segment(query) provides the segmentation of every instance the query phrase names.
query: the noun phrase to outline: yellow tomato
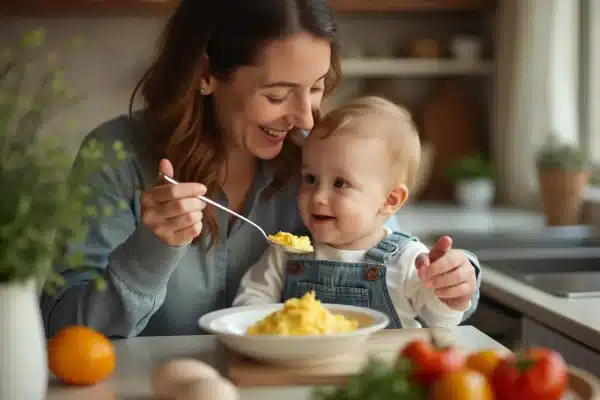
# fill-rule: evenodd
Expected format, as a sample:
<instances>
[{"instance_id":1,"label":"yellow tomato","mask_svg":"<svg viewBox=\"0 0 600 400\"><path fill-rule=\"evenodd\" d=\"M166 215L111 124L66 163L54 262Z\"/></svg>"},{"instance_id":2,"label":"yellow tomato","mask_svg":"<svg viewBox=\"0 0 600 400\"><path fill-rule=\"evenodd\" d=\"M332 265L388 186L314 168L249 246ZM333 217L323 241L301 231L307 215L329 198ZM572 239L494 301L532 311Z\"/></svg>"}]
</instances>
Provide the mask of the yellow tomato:
<instances>
[{"instance_id":1,"label":"yellow tomato","mask_svg":"<svg viewBox=\"0 0 600 400\"><path fill-rule=\"evenodd\" d=\"M480 351L469 354L466 360L466 366L471 369L479 372L488 377L490 376L498 364L502 359L502 354L498 351L494 349L486 349Z\"/></svg>"},{"instance_id":2,"label":"yellow tomato","mask_svg":"<svg viewBox=\"0 0 600 400\"><path fill-rule=\"evenodd\" d=\"M444 375L435 382L431 390L431 400L493 400L494 398L492 387L485 376L482 373L466 368L460 370L448 373Z\"/></svg>"}]
</instances>

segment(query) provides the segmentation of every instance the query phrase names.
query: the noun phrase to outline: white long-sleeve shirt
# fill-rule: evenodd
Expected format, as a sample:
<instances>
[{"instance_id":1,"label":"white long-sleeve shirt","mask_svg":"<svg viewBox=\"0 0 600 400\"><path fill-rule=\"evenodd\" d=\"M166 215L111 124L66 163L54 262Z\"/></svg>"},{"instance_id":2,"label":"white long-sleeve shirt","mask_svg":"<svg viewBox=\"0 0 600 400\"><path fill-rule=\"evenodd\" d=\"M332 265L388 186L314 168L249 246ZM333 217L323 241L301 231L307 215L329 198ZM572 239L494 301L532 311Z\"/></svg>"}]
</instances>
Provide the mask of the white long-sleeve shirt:
<instances>
[{"instance_id":1,"label":"white long-sleeve shirt","mask_svg":"<svg viewBox=\"0 0 600 400\"><path fill-rule=\"evenodd\" d=\"M436 296L433 289L426 288L418 276L415 261L418 255L422 253L428 253L429 249L421 242L410 241L406 246L400 256L393 261L386 264L386 282L390 296L403 328L418 328L422 325L414 318L418 317L429 327L444 327L448 328L456 326L461 322L464 313L470 306L461 311L454 310L449 307ZM237 295L232 306L275 303L280 303L284 287L285 270L288 259L288 254L278 247L270 247L262 256L245 274L241 281ZM325 244L316 243L314 247L314 259L354 263L370 261L366 258L366 250L339 250ZM386 229L388 236L392 232Z\"/></svg>"}]
</instances>

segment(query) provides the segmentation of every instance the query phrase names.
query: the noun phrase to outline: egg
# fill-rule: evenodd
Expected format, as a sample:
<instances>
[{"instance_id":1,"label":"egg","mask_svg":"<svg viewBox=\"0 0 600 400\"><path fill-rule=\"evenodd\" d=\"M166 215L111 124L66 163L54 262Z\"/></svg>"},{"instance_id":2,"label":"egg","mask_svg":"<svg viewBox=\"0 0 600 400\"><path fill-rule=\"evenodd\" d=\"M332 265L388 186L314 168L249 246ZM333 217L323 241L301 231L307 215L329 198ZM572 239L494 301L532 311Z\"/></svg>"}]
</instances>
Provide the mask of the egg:
<instances>
[{"instance_id":1,"label":"egg","mask_svg":"<svg viewBox=\"0 0 600 400\"><path fill-rule=\"evenodd\" d=\"M237 388L228 381L222 378L216 379L204 378L179 386L176 395L175 400L212 400L216 399L221 400L239 400L240 397Z\"/></svg>"},{"instance_id":2,"label":"egg","mask_svg":"<svg viewBox=\"0 0 600 400\"><path fill-rule=\"evenodd\" d=\"M280 231L275 235L269 235L268 239L273 242L282 245L286 247L290 247L311 252L314 251L313 247L308 236L297 236L290 233Z\"/></svg>"},{"instance_id":3,"label":"egg","mask_svg":"<svg viewBox=\"0 0 600 400\"><path fill-rule=\"evenodd\" d=\"M334 333L339 333L352 331L358 329L359 325L358 319L348 318L341 314L334 314L324 307L316 297L315 291L308 291L300 298L291 298L286 300L282 308L269 314L264 318L251 325L246 331L246 335L278 335L282 336L299 335L322 335Z\"/></svg>"},{"instance_id":4,"label":"egg","mask_svg":"<svg viewBox=\"0 0 600 400\"><path fill-rule=\"evenodd\" d=\"M177 390L179 386L201 379L210 380L215 380L220 379L219 373L212 367L204 363L194 359L184 359L171 360L154 368L152 372L151 383L152 389L154 396L161 398L174 398Z\"/></svg>"}]
</instances>

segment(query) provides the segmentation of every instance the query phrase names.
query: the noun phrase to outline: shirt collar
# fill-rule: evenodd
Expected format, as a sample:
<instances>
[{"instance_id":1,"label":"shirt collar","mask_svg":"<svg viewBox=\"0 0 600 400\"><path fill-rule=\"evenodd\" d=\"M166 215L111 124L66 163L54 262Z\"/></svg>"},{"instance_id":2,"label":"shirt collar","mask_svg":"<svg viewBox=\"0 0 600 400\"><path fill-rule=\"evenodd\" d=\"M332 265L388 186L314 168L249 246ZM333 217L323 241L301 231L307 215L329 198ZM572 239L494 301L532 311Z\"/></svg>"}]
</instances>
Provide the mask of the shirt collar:
<instances>
[{"instance_id":1,"label":"shirt collar","mask_svg":"<svg viewBox=\"0 0 600 400\"><path fill-rule=\"evenodd\" d=\"M273 165L267 160L259 160L257 166L256 175L254 181L258 183L257 189L262 190L266 188L273 182L275 177L274 172Z\"/></svg>"}]
</instances>

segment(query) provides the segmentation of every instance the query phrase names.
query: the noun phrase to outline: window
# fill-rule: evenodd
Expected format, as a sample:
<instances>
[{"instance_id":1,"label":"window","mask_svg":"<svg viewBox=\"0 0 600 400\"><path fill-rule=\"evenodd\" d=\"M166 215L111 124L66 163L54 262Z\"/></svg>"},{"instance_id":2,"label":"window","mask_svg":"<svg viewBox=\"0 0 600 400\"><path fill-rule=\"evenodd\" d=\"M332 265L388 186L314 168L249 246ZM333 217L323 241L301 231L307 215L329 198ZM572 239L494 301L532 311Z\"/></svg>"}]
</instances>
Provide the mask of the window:
<instances>
[{"instance_id":1,"label":"window","mask_svg":"<svg viewBox=\"0 0 600 400\"><path fill-rule=\"evenodd\" d=\"M600 165L600 0L581 0L582 4L581 13L581 56L580 112L581 142L591 158L596 164Z\"/></svg>"},{"instance_id":2,"label":"window","mask_svg":"<svg viewBox=\"0 0 600 400\"><path fill-rule=\"evenodd\" d=\"M600 187L600 0L580 0L581 6L580 52L581 56L580 71L580 96L579 109L581 141L583 148L587 150L588 155L595 166L590 184Z\"/></svg>"}]
</instances>

